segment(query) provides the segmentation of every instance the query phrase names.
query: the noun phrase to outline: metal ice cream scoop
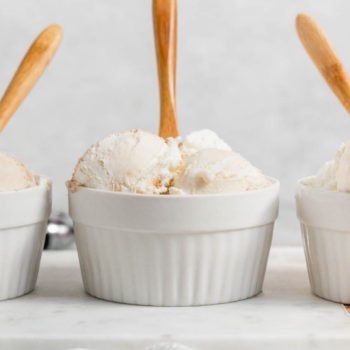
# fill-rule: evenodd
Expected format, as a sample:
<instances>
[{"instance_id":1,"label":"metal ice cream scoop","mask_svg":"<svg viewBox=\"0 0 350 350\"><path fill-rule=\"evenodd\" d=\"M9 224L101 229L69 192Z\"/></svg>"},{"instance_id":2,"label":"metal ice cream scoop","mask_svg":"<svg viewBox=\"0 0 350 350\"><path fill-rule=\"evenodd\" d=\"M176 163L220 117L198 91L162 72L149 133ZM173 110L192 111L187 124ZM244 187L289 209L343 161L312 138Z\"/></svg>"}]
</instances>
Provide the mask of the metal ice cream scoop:
<instances>
[{"instance_id":1,"label":"metal ice cream scoop","mask_svg":"<svg viewBox=\"0 0 350 350\"><path fill-rule=\"evenodd\" d=\"M67 249L71 248L74 242L74 234L73 225L71 220L68 215L62 212L56 212L51 215L48 222L47 228L47 232L44 247L44 249L55 250Z\"/></svg>"}]
</instances>

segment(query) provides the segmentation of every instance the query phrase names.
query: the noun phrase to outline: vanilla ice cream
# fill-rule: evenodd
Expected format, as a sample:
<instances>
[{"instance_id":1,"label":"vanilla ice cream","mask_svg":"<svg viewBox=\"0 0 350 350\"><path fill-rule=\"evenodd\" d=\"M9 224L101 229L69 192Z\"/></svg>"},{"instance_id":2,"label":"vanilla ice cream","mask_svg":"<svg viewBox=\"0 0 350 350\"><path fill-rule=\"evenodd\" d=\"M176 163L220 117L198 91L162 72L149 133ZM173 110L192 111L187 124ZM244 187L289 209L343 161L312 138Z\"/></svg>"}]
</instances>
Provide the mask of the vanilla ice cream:
<instances>
[{"instance_id":1,"label":"vanilla ice cream","mask_svg":"<svg viewBox=\"0 0 350 350\"><path fill-rule=\"evenodd\" d=\"M210 148L212 149L203 149L193 154L187 158L184 171L177 176L174 181L171 193L176 194L201 194L235 192L247 191L260 189L271 185L271 181L264 176L261 172L250 163L238 154L232 151Z\"/></svg>"},{"instance_id":2,"label":"vanilla ice cream","mask_svg":"<svg viewBox=\"0 0 350 350\"><path fill-rule=\"evenodd\" d=\"M138 129L134 129L125 132L112 134L89 148L88 150L79 161L74 171L70 184L71 190L80 186L112 191L140 193L147 194L162 194L167 192L171 181L181 165L182 161L182 156L176 140L172 139L165 140L160 137Z\"/></svg>"},{"instance_id":3,"label":"vanilla ice cream","mask_svg":"<svg viewBox=\"0 0 350 350\"><path fill-rule=\"evenodd\" d=\"M315 176L309 178L305 182L305 184L314 187L322 188L326 190L344 192L350 192L350 140L346 143L341 145L337 151L335 157L335 159L324 164L323 166Z\"/></svg>"},{"instance_id":4,"label":"vanilla ice cream","mask_svg":"<svg viewBox=\"0 0 350 350\"><path fill-rule=\"evenodd\" d=\"M165 140L160 137L138 129L134 129L121 133L114 133L92 146L88 150L78 162L69 185L72 190L76 190L80 186L112 191L148 194L193 194L216 193L256 190L271 185L271 181L266 178L263 174L240 155L232 151L231 147L210 130L204 130L191 133L183 140L170 138Z\"/></svg>"},{"instance_id":5,"label":"vanilla ice cream","mask_svg":"<svg viewBox=\"0 0 350 350\"><path fill-rule=\"evenodd\" d=\"M231 151L231 147L218 137L218 135L212 131L207 129L196 131L191 133L186 137L182 143L182 150L184 154L188 156L193 154L201 150L206 149L215 149L222 150Z\"/></svg>"},{"instance_id":6,"label":"vanilla ice cream","mask_svg":"<svg viewBox=\"0 0 350 350\"><path fill-rule=\"evenodd\" d=\"M37 185L36 178L32 173L24 164L17 160L13 157L6 154L0 152L0 192L11 191L16 191L35 186Z\"/></svg>"}]
</instances>

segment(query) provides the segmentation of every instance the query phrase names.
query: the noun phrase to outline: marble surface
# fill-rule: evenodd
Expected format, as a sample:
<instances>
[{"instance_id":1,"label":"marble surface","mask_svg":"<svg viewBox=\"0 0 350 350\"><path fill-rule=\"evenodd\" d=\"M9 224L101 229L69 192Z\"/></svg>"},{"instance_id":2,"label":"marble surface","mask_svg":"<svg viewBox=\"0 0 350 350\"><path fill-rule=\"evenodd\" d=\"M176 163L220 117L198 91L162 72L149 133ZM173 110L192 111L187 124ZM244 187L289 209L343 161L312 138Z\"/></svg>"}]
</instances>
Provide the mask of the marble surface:
<instances>
[{"instance_id":1,"label":"marble surface","mask_svg":"<svg viewBox=\"0 0 350 350\"><path fill-rule=\"evenodd\" d=\"M272 249L266 277L264 292L255 298L245 301L214 306L187 308L165 308L143 307L110 303L89 297L83 291L76 251L54 252L44 252L37 289L33 293L18 299L0 302L0 349L53 350L79 349L110 350L213 350L263 350L267 349L302 350L306 349L329 350L348 350L350 346L350 316L342 305L331 303L313 296L310 292L302 248L276 248Z\"/></svg>"}]
</instances>

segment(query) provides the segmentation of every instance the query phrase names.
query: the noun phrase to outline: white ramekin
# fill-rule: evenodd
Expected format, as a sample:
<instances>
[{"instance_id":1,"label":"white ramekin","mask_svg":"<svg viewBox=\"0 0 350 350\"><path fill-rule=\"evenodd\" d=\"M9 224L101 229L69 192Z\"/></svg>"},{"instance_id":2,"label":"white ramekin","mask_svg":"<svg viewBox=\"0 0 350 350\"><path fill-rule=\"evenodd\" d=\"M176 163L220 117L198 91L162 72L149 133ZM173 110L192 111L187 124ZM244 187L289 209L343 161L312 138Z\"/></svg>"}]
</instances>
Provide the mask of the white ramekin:
<instances>
[{"instance_id":1,"label":"white ramekin","mask_svg":"<svg viewBox=\"0 0 350 350\"><path fill-rule=\"evenodd\" d=\"M350 264L350 193L334 192L308 186L304 184L309 178L305 178L298 181L296 196L297 210L297 214L300 221L311 289L317 295L321 297L332 301L346 304L350 304L350 280L349 276Z\"/></svg>"},{"instance_id":2,"label":"white ramekin","mask_svg":"<svg viewBox=\"0 0 350 350\"><path fill-rule=\"evenodd\" d=\"M70 214L74 222L76 241L85 291L93 296L112 301L133 304L161 306L184 306L222 303L239 300L254 296L261 291L271 242L274 222L278 213L279 183L274 179L274 184L268 188L251 192L217 195L153 196L107 192L93 189L81 188L76 192L69 192Z\"/></svg>"},{"instance_id":3,"label":"white ramekin","mask_svg":"<svg viewBox=\"0 0 350 350\"><path fill-rule=\"evenodd\" d=\"M14 298L28 293L34 289L36 283L42 250L44 242L47 222L51 209L51 184L49 180L41 178L38 186L18 191L4 192L0 192L0 296L0 300Z\"/></svg>"}]
</instances>

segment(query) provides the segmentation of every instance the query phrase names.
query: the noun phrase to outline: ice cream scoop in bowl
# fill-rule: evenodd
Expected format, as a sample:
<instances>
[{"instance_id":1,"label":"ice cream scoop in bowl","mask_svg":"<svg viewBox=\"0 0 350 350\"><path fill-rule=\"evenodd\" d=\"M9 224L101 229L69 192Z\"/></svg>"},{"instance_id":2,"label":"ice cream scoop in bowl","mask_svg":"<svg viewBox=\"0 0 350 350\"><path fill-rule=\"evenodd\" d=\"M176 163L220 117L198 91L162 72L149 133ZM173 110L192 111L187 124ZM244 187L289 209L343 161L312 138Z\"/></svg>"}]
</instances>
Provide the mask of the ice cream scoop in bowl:
<instances>
[{"instance_id":1,"label":"ice cream scoop in bowl","mask_svg":"<svg viewBox=\"0 0 350 350\"><path fill-rule=\"evenodd\" d=\"M200 162L197 171L179 156L186 149L194 150L196 146L189 136L182 143L182 147L175 147L176 143L168 145L162 138L139 130L133 130L111 135L90 148L80 160L68 185L69 191L70 214L73 220L83 280L86 291L93 296L117 302L146 305L169 306L184 306L222 303L248 298L261 292L272 235L274 222L277 218L279 185L277 181L266 177L243 158L231 151L215 149L204 149L196 151L189 159L204 152L224 154L223 158L210 159L210 164Z\"/></svg>"},{"instance_id":2,"label":"ice cream scoop in bowl","mask_svg":"<svg viewBox=\"0 0 350 350\"><path fill-rule=\"evenodd\" d=\"M272 237L273 226L277 216L279 185L278 181L265 176L211 131L205 130L193 133L184 138L180 138L177 123L175 103L176 0L154 0L153 5L156 43L159 71L161 110L160 137L138 129L112 134L90 147L79 161L68 184L70 211L74 224L78 252L85 291L93 296L111 301L134 304L161 306L184 306L214 304L235 301L254 296L261 291Z\"/></svg>"},{"instance_id":3,"label":"ice cream scoop in bowl","mask_svg":"<svg viewBox=\"0 0 350 350\"><path fill-rule=\"evenodd\" d=\"M339 148L333 161L326 163L316 176L304 178L298 182L296 194L297 214L301 224L302 233L311 289L316 295L329 300L346 304L350 304L350 282L348 275L350 264L350 143L347 142ZM297 28L299 36L306 50L332 90L346 109L350 114L350 81L339 59L319 25L309 16L302 14L297 17Z\"/></svg>"},{"instance_id":4,"label":"ice cream scoop in bowl","mask_svg":"<svg viewBox=\"0 0 350 350\"><path fill-rule=\"evenodd\" d=\"M51 210L51 183L47 178L36 176L21 162L9 155L0 152L0 289L0 300L14 298L32 291L35 287L46 230L47 221ZM55 25L49 27L40 34L31 47L23 60L0 102L0 130L2 130L38 79L55 53L62 35L60 27Z\"/></svg>"},{"instance_id":5,"label":"ice cream scoop in bowl","mask_svg":"<svg viewBox=\"0 0 350 350\"><path fill-rule=\"evenodd\" d=\"M315 177L303 178L298 183L296 196L298 217L300 221L305 252L310 282L312 290L315 294L323 298L336 302L346 304L350 304L350 282L348 277L348 273L350 264L350 222L349 218L350 204L350 193L341 192L328 190L324 188L315 186Z\"/></svg>"}]
</instances>

